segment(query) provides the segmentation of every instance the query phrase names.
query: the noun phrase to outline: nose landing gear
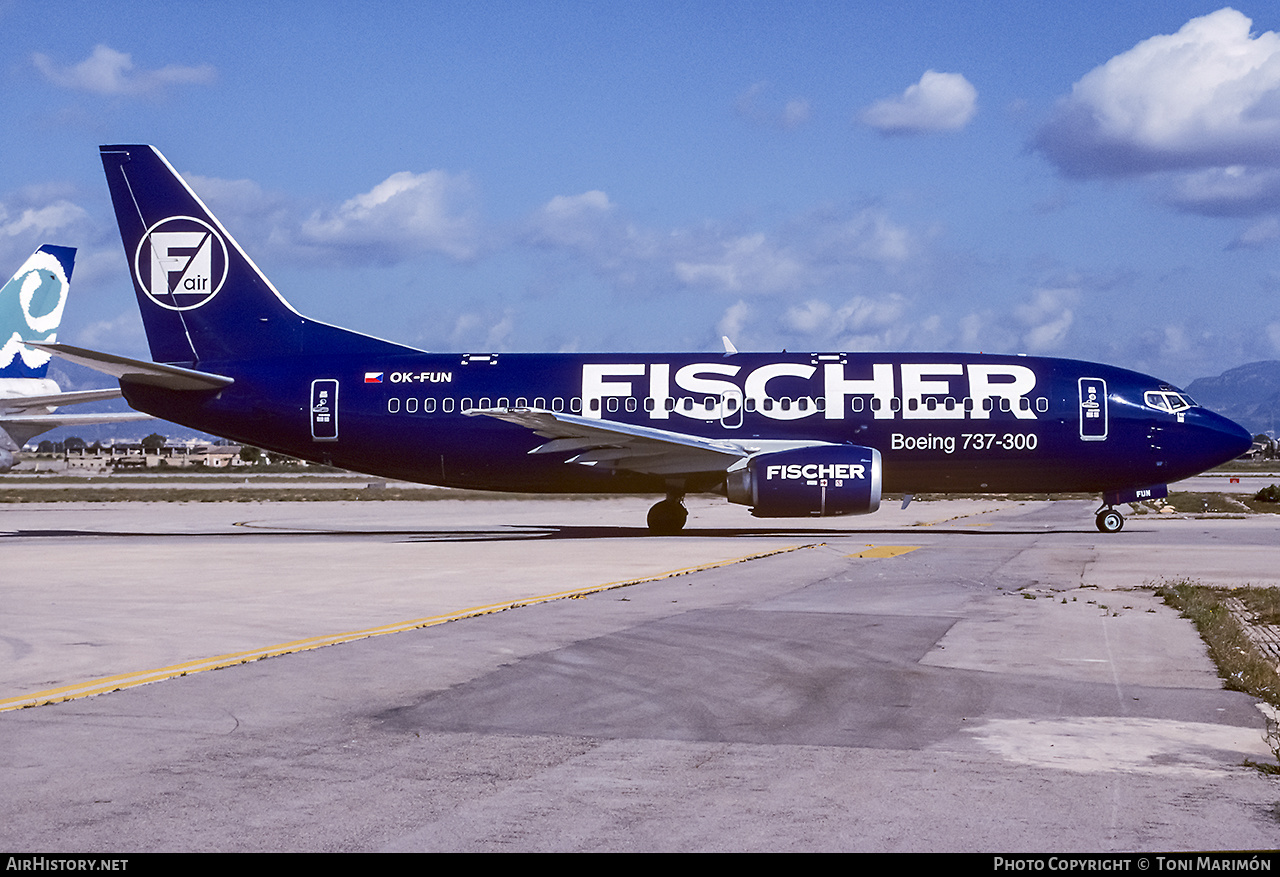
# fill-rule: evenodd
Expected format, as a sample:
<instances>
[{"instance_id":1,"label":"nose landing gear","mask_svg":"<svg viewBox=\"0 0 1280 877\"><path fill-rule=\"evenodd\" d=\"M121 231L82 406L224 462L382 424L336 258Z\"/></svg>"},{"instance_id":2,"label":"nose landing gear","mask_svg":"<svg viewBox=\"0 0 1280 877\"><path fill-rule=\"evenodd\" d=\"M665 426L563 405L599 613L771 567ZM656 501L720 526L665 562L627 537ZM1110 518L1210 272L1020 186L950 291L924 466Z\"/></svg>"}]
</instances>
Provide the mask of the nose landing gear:
<instances>
[{"instance_id":1,"label":"nose landing gear","mask_svg":"<svg viewBox=\"0 0 1280 877\"><path fill-rule=\"evenodd\" d=\"M1122 515L1112 507L1108 505L1100 508L1096 514L1096 526L1099 531L1105 533L1112 533L1119 532L1122 528L1124 523L1124 519Z\"/></svg>"}]
</instances>

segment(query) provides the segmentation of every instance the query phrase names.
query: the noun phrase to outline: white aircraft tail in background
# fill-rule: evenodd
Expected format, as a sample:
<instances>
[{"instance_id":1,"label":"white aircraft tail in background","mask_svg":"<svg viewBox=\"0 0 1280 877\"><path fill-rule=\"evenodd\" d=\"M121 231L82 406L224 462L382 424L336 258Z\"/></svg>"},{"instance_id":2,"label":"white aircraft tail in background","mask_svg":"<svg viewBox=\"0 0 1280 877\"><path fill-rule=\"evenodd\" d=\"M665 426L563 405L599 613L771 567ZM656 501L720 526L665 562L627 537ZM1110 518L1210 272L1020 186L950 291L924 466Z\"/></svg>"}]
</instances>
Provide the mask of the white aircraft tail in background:
<instances>
[{"instance_id":1,"label":"white aircraft tail in background","mask_svg":"<svg viewBox=\"0 0 1280 877\"><path fill-rule=\"evenodd\" d=\"M61 393L59 385L46 377L51 356L48 352L28 346L26 342L55 342L66 300L76 252L74 248L44 245L35 252L0 290L0 409L0 473L12 469L15 454L29 438L60 426L144 420L151 416L137 413L53 414L61 406L118 398L121 394L118 388Z\"/></svg>"}]
</instances>

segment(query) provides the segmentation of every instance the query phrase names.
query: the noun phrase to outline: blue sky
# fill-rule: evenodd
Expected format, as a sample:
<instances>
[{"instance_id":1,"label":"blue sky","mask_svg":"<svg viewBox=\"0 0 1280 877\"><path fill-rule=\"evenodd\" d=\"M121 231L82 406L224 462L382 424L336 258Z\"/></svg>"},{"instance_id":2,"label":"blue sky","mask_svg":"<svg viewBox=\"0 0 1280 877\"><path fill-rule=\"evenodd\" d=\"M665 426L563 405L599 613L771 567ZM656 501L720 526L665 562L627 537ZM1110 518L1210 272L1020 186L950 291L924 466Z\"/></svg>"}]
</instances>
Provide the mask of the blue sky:
<instances>
[{"instance_id":1,"label":"blue sky","mask_svg":"<svg viewBox=\"0 0 1280 877\"><path fill-rule=\"evenodd\" d=\"M1049 10L1020 3L430 3L0 3L4 39L0 190L0 261L11 271L41 242L81 248L60 340L134 356L147 354L95 147L102 143L153 143L181 170L294 307L315 318L435 351L718 350L724 333L742 350L976 350L1105 360L1181 382L1280 354L1280 13L1273 4L1065 2Z\"/></svg>"}]
</instances>

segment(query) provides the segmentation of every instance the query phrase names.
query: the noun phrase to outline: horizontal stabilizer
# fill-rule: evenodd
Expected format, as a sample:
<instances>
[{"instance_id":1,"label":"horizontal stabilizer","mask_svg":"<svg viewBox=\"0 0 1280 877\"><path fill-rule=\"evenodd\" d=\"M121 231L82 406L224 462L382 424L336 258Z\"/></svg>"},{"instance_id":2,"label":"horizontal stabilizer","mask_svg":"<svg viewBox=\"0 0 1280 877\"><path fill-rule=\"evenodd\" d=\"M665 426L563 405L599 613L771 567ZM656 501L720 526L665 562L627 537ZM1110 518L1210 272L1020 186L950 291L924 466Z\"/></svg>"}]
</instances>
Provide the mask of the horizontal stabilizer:
<instances>
[{"instance_id":1,"label":"horizontal stabilizer","mask_svg":"<svg viewBox=\"0 0 1280 877\"><path fill-rule=\"evenodd\" d=\"M233 378L182 367L142 361L58 343L31 343L30 346L45 350L59 357L110 375L122 381L180 391L204 391L220 389L235 382Z\"/></svg>"},{"instance_id":2,"label":"horizontal stabilizer","mask_svg":"<svg viewBox=\"0 0 1280 877\"><path fill-rule=\"evenodd\" d=\"M122 423L151 419L151 416L137 412L69 414L8 414L0 415L0 449L6 449L5 438L12 444L7 450L15 451L35 436L59 427L69 427L99 424ZM6 471L1 465L0 471Z\"/></svg>"},{"instance_id":3,"label":"horizontal stabilizer","mask_svg":"<svg viewBox=\"0 0 1280 877\"><path fill-rule=\"evenodd\" d=\"M11 396L0 399L0 411L21 411L44 408L51 408L92 402L112 400L121 398L121 392L118 387L101 389L25 396Z\"/></svg>"},{"instance_id":4,"label":"horizontal stabilizer","mask_svg":"<svg viewBox=\"0 0 1280 877\"><path fill-rule=\"evenodd\" d=\"M74 426L134 422L155 419L152 415L139 412L122 412L118 413L55 414L7 415L0 417L0 426L19 426L23 427L38 426L44 431L64 426Z\"/></svg>"}]
</instances>

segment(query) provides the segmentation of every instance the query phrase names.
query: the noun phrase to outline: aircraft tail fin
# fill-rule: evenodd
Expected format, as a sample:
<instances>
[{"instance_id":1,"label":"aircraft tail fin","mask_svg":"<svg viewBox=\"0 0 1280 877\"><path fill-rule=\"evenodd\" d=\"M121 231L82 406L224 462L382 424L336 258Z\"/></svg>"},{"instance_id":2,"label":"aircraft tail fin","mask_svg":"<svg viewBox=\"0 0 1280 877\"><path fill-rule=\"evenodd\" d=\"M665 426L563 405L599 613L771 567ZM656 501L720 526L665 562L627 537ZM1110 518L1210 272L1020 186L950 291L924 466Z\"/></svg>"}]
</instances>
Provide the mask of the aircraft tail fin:
<instances>
[{"instance_id":1,"label":"aircraft tail fin","mask_svg":"<svg viewBox=\"0 0 1280 877\"><path fill-rule=\"evenodd\" d=\"M0 378L45 378L50 358L49 353L26 346L23 341L52 342L56 339L74 265L75 248L43 245L28 258L8 282L0 290Z\"/></svg>"},{"instance_id":2,"label":"aircraft tail fin","mask_svg":"<svg viewBox=\"0 0 1280 877\"><path fill-rule=\"evenodd\" d=\"M180 175L156 148L148 145L104 145L100 152L153 361L197 368L200 363L294 355L305 352L385 352L396 345L308 320L291 307Z\"/></svg>"}]
</instances>

